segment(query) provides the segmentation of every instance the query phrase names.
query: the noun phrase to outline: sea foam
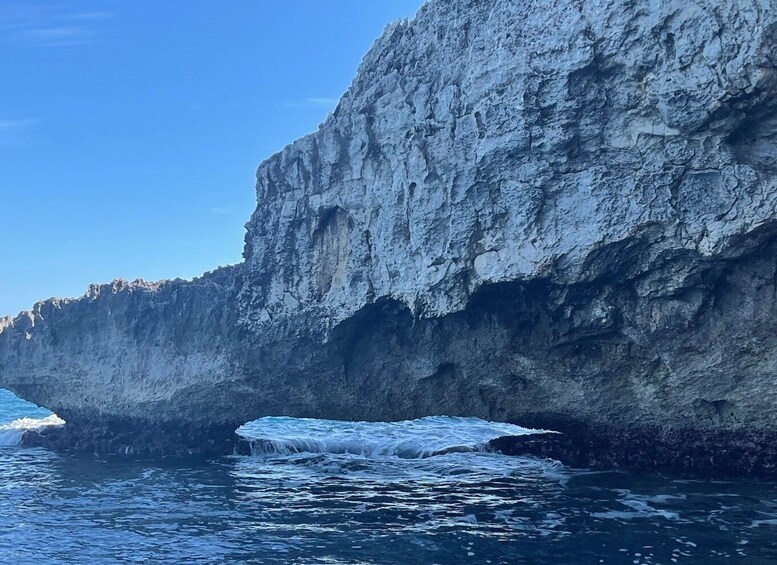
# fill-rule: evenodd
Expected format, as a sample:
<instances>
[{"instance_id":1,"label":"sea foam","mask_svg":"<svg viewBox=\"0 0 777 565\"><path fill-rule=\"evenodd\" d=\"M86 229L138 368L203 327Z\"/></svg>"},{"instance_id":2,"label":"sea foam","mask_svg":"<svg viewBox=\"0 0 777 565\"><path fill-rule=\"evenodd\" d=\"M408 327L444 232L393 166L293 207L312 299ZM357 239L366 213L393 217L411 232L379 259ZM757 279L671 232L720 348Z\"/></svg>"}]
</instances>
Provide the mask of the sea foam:
<instances>
[{"instance_id":1,"label":"sea foam","mask_svg":"<svg viewBox=\"0 0 777 565\"><path fill-rule=\"evenodd\" d=\"M28 431L39 431L44 428L64 425L65 421L54 414L43 418L20 418L9 423L0 425L0 448L5 447L12 447L20 445L24 434Z\"/></svg>"},{"instance_id":2,"label":"sea foam","mask_svg":"<svg viewBox=\"0 0 777 565\"><path fill-rule=\"evenodd\" d=\"M475 418L431 417L408 421L392 422L352 422L274 417L266 417L247 424L239 429L238 433L250 441L252 455L287 455L301 453L351 454L369 458L392 457L407 459L421 459L454 452L483 451L489 440L506 435L527 435L538 431L510 424L490 422Z\"/></svg>"}]
</instances>

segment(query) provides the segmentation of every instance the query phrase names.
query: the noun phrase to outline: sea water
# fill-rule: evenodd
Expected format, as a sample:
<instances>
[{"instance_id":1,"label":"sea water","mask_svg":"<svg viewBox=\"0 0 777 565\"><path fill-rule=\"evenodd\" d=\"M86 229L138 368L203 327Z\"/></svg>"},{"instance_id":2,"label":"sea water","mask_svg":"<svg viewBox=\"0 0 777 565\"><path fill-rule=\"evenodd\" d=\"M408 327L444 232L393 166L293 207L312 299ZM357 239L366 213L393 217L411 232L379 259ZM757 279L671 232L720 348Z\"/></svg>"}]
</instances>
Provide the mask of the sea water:
<instances>
[{"instance_id":1,"label":"sea water","mask_svg":"<svg viewBox=\"0 0 777 565\"><path fill-rule=\"evenodd\" d=\"M567 468L554 461L525 457L509 457L484 451L484 442L493 437L531 432L516 426L459 418L425 418L418 421L380 424L268 418L244 426L239 432L253 440L253 455L202 459L141 458L124 456L74 456L18 446L20 431L53 416L0 390L0 563L386 563L390 564L473 563L777 563L777 484L772 482L707 480L650 474L598 473Z\"/></svg>"}]
</instances>

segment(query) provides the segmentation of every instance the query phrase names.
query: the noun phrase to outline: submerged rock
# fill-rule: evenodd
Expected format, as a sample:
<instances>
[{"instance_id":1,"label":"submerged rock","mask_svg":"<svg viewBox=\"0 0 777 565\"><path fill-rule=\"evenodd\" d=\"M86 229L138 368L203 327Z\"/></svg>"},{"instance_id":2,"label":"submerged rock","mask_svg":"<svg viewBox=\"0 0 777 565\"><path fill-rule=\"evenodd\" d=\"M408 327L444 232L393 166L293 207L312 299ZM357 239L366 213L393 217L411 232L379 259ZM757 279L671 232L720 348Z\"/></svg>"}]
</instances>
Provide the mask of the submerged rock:
<instances>
[{"instance_id":1,"label":"submerged rock","mask_svg":"<svg viewBox=\"0 0 777 565\"><path fill-rule=\"evenodd\" d=\"M558 1L430 0L412 21L390 25L365 57L351 87L317 132L301 138L260 165L257 174L257 208L248 223L243 263L190 281L118 283L93 287L81 300L47 300L13 320L0 320L0 385L64 417L69 437L92 437L102 421L108 436L118 420L139 429L186 429L192 438L231 429L260 416L279 415L369 420L398 420L438 414L472 416L558 430L577 430L581 425L622 429L767 432L777 425L777 49L777 10L773 0L737 2ZM95 444L121 450L121 441Z\"/></svg>"}]
</instances>

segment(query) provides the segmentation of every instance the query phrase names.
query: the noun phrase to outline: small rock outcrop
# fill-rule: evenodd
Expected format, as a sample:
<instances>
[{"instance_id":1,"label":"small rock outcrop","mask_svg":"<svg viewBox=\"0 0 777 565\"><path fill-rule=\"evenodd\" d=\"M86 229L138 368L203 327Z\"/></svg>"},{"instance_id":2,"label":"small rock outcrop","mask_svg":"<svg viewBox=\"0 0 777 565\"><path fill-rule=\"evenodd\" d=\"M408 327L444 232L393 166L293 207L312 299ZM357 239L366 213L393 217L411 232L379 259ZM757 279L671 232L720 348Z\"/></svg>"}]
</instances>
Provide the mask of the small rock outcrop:
<instances>
[{"instance_id":1,"label":"small rock outcrop","mask_svg":"<svg viewBox=\"0 0 777 565\"><path fill-rule=\"evenodd\" d=\"M176 442L195 452L202 436L213 451L228 450L234 428L264 414L388 421L440 414L475 416L561 430L678 430L732 435L777 430L777 75L777 6L773 0L718 1L432 0L423 5L414 20L391 24L365 57L351 87L318 131L298 140L261 164L257 173L257 208L248 223L243 263L193 280L94 286L81 300L49 300L12 320L0 321L0 385L51 409L67 421L68 437L99 437L99 449L167 451ZM144 429L133 439L114 431Z\"/></svg>"}]
</instances>

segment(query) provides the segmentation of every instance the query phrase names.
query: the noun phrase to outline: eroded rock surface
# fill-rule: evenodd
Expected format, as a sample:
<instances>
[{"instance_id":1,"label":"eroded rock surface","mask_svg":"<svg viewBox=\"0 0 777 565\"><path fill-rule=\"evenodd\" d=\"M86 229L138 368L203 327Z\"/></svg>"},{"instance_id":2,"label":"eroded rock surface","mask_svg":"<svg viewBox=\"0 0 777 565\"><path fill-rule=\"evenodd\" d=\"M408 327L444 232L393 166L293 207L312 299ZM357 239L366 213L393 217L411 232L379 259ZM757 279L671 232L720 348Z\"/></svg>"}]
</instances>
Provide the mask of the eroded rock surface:
<instances>
[{"instance_id":1,"label":"eroded rock surface","mask_svg":"<svg viewBox=\"0 0 777 565\"><path fill-rule=\"evenodd\" d=\"M773 0L730 2L431 0L412 21L390 25L365 58L351 87L317 132L300 139L260 165L257 174L257 208L248 223L243 264L189 281L96 286L81 300L44 302L13 320L0 321L0 385L63 416L72 433L118 422L159 430L161 440L133 445L133 449L164 445L164 429L228 430L264 414L372 420L402 419L437 414L477 416L557 429L573 429L580 423L613 429L741 431L774 430L777 418L777 7Z\"/></svg>"}]
</instances>

